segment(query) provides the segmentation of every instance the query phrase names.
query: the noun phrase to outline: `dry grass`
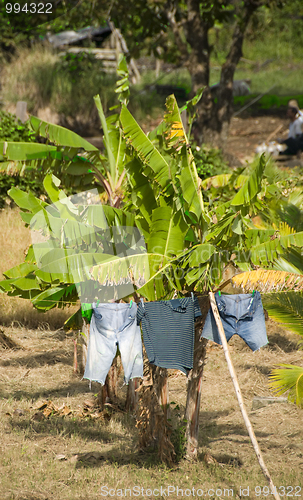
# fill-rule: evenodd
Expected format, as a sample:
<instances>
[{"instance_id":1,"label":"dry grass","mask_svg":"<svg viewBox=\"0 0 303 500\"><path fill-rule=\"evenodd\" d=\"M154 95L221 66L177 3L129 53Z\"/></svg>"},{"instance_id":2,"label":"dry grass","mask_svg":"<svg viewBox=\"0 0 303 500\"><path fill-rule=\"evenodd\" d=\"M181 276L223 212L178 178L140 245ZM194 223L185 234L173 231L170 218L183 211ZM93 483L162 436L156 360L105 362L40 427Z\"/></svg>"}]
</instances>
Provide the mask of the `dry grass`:
<instances>
[{"instance_id":1,"label":"dry grass","mask_svg":"<svg viewBox=\"0 0 303 500\"><path fill-rule=\"evenodd\" d=\"M14 297L8 297L5 293L0 293L0 324L8 326L11 325L22 325L29 328L52 329L54 330L62 327L64 322L77 308L68 308L64 310L55 309L44 313L34 309L30 301ZM31 242L31 236L29 228L26 228L20 216L18 208L12 209L8 208L0 211L0 252L1 257L0 262L0 279L4 279L3 272L23 262L25 254Z\"/></svg>"},{"instance_id":2,"label":"dry grass","mask_svg":"<svg viewBox=\"0 0 303 500\"><path fill-rule=\"evenodd\" d=\"M6 328L5 333L12 336L24 349L2 351L0 365L0 395L1 399L0 430L1 441L0 474L2 478L1 500L101 500L101 486L116 489L132 488L137 485L145 489L166 488L170 485L178 488L233 489L233 498L239 498L240 487L250 487L250 499L258 498L256 486L266 487L266 481L261 473L242 419L221 346L209 345L203 383L200 419L199 462L194 464L183 461L172 470L156 462L154 451L143 454L137 451L138 438L133 417L122 412L114 412L105 420L84 416L79 410L87 400L93 399L99 385L95 383L91 394L86 381L82 381L72 374L73 345L71 336L63 332L40 331ZM268 406L254 412L250 412L253 396L271 396L267 386L267 374L277 362L302 363L302 355L296 349L297 336L285 332L272 321L268 323L269 346L253 354L240 339L236 338L230 342L230 349L248 411L266 463L277 486L301 486L296 491L303 495L302 410L291 404L285 403ZM170 400L184 407L186 395L186 378L182 375L169 377ZM55 414L47 418L37 416L37 408L44 400L50 400L58 407L66 404L73 412L65 417ZM227 494L217 492L208 498L225 498ZM120 401L125 400L125 389L120 386L119 393ZM176 492L168 498L177 499ZM109 498L120 498L117 493Z\"/></svg>"},{"instance_id":3,"label":"dry grass","mask_svg":"<svg viewBox=\"0 0 303 500\"><path fill-rule=\"evenodd\" d=\"M2 93L4 100L7 104L15 104L19 100L27 101L29 111L36 114L39 108L45 107L50 101L52 93L52 89L56 75L54 71L55 64L59 60L59 56L43 45L38 45L33 48L19 48L18 53L13 62L4 66L2 77Z\"/></svg>"}]
</instances>

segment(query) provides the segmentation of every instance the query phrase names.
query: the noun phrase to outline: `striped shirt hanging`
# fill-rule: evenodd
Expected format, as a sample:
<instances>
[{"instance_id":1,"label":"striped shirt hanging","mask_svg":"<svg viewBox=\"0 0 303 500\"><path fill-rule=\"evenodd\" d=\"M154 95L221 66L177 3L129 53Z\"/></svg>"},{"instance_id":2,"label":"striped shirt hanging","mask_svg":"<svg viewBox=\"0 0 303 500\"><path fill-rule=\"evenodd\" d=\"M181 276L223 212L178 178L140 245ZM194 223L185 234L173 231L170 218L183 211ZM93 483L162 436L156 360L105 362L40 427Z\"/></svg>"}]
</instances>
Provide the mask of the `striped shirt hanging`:
<instances>
[{"instance_id":1,"label":"striped shirt hanging","mask_svg":"<svg viewBox=\"0 0 303 500\"><path fill-rule=\"evenodd\" d=\"M194 322L197 317L201 316L201 312L197 298L186 297L167 301L143 302L139 303L137 313L137 320L139 325L141 321L143 333L143 338L149 362L163 368L169 368L178 369L187 374L193 366L194 336Z\"/></svg>"}]
</instances>

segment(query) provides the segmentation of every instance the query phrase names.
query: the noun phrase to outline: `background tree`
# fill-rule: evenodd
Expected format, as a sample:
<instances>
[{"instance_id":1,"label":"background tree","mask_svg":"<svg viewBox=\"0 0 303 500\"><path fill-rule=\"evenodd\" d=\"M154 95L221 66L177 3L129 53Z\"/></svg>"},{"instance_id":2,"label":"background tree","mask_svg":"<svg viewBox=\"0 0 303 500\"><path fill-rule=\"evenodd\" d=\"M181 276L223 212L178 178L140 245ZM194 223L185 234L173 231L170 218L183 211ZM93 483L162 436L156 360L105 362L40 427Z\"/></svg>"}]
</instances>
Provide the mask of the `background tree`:
<instances>
[{"instance_id":1,"label":"background tree","mask_svg":"<svg viewBox=\"0 0 303 500\"><path fill-rule=\"evenodd\" d=\"M191 76L193 96L200 87L206 87L198 107L198 115L195 126L195 137L198 142L210 143L222 147L227 139L229 125L233 110L233 79L237 65L241 57L244 38L254 13L263 8L271 8L276 10L288 2L265 0L190 0L186 2L173 0L142 2L132 1L122 8L117 1L113 1L110 15L116 26L120 28L127 41L130 51L137 55L142 47L149 46L156 56L175 62L187 68ZM225 59L221 69L220 84L215 100L209 85L210 73L210 58L215 45L215 40L210 40L210 33L213 28L221 25L229 33L229 39ZM261 17L258 25L262 24Z\"/></svg>"}]
</instances>

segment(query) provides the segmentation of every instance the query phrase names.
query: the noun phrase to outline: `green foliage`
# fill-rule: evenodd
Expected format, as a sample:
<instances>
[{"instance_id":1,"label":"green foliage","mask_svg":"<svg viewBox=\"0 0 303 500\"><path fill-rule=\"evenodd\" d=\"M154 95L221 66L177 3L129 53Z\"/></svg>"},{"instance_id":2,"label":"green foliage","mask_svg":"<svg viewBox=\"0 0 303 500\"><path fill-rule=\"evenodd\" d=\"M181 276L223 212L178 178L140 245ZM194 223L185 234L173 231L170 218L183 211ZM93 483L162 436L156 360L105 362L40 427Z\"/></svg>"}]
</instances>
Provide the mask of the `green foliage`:
<instances>
[{"instance_id":1,"label":"green foliage","mask_svg":"<svg viewBox=\"0 0 303 500\"><path fill-rule=\"evenodd\" d=\"M279 293L264 295L263 301L265 307L268 311L269 314L274 320L283 324L285 328L294 332L301 336L301 345L303 345L303 294L299 292L289 292L285 293Z\"/></svg>"},{"instance_id":2,"label":"green foliage","mask_svg":"<svg viewBox=\"0 0 303 500\"><path fill-rule=\"evenodd\" d=\"M50 102L58 113L62 113L71 119L76 120L77 116L82 115L84 123L91 123L91 117L94 113L93 96L100 93L106 110L115 104L115 93L113 89L115 84L116 76L105 71L100 60L96 59L93 55L83 52L78 54L67 54L54 65L54 81L50 99ZM94 120L96 124L96 114Z\"/></svg>"},{"instance_id":3,"label":"green foliage","mask_svg":"<svg viewBox=\"0 0 303 500\"><path fill-rule=\"evenodd\" d=\"M96 96L95 101L102 125L104 135L105 157L93 149L80 154L78 147L87 147L82 138L63 129L34 119L33 125L36 131L57 145L46 147L47 159L41 160L41 164L48 165L59 160L62 172L62 159L67 155L68 172L72 173L74 159L85 169L87 160L92 171L107 193L111 208L106 214L109 226L118 224L117 217L125 217L129 225L138 227L145 238L147 253L137 251L131 256L109 256L108 251L99 252L62 247L54 244L38 273L38 278L57 286L59 282L68 285L91 278L103 286L108 276L114 276L116 282L129 276L130 268L135 284L145 279L145 284L138 287L138 293L152 300L170 297L177 290L181 295L183 290L205 291L220 283L225 265L232 262L244 270L251 270L255 264L271 270L292 252L296 253L303 245L302 231L289 230L286 226L281 226L278 238L276 234L277 228L272 225L272 211L283 205L284 179L278 181L267 169L268 160L263 155L243 176L243 169L239 169L230 174L222 174L200 181L175 98L171 95L167 100L167 109L161 124L147 136L123 103L120 113L105 117L100 98ZM42 211L36 224L46 223L40 200L28 199L15 190L12 195L21 208L36 212ZM122 199L118 192L124 176L125 167L130 194L126 204L120 212L114 212ZM60 197L57 184L48 177L44 184L51 200L56 204ZM262 214L270 222L267 228L255 226L254 218ZM82 225L76 217L77 223L71 226L81 240ZM15 154L13 145L9 145L6 153L12 161ZM57 219L56 239L61 241L60 224ZM28 224L32 219L32 215L24 213L23 218ZM93 212L90 208L90 224L95 227ZM26 154L26 148L22 146L18 153ZM63 232L71 230L69 222ZM92 239L93 229L88 230Z\"/></svg>"},{"instance_id":4,"label":"green foliage","mask_svg":"<svg viewBox=\"0 0 303 500\"><path fill-rule=\"evenodd\" d=\"M86 74L88 70L93 71L96 64L96 59L94 54L88 53L84 51L77 53L66 53L62 55L58 63L55 71L59 73L64 73L70 76L73 83L75 83L77 78L81 77Z\"/></svg>"},{"instance_id":5,"label":"green foliage","mask_svg":"<svg viewBox=\"0 0 303 500\"><path fill-rule=\"evenodd\" d=\"M192 147L193 155L195 160L197 171L199 176L202 180L212 176L220 174L229 172L228 164L224 161L222 151L216 148L212 148L205 145L203 145L200 147L194 144Z\"/></svg>"},{"instance_id":6,"label":"green foliage","mask_svg":"<svg viewBox=\"0 0 303 500\"><path fill-rule=\"evenodd\" d=\"M7 173L2 173L1 162L0 160L0 208L3 208L8 200L7 191L13 187L18 187L21 189L26 191L31 190L37 195L42 194L41 189L41 172L35 171L34 177L32 174L26 173L22 176L15 172L11 175ZM35 140L35 134L31 129L28 122L23 124L20 120L16 120L16 117L10 113L0 110L0 142L5 141L12 142L10 141L19 142L31 142Z\"/></svg>"},{"instance_id":7,"label":"green foliage","mask_svg":"<svg viewBox=\"0 0 303 500\"><path fill-rule=\"evenodd\" d=\"M15 115L12 115L11 113L0 110L0 141L17 142L30 142L35 140L35 135L27 122L23 124L19 119L17 120Z\"/></svg>"},{"instance_id":8,"label":"green foliage","mask_svg":"<svg viewBox=\"0 0 303 500\"><path fill-rule=\"evenodd\" d=\"M179 405L173 402L168 403L168 412L170 416L168 421L172 429L171 437L171 441L174 447L176 455L176 462L178 462L184 458L186 453L186 443L187 445L186 436L186 430L187 422L183 416Z\"/></svg>"},{"instance_id":9,"label":"green foliage","mask_svg":"<svg viewBox=\"0 0 303 500\"><path fill-rule=\"evenodd\" d=\"M269 385L276 395L281 395L289 391L288 397L290 401L295 403L299 406L303 407L303 367L292 365L284 364L279 365L279 368L273 369L270 375L270 381Z\"/></svg>"}]
</instances>

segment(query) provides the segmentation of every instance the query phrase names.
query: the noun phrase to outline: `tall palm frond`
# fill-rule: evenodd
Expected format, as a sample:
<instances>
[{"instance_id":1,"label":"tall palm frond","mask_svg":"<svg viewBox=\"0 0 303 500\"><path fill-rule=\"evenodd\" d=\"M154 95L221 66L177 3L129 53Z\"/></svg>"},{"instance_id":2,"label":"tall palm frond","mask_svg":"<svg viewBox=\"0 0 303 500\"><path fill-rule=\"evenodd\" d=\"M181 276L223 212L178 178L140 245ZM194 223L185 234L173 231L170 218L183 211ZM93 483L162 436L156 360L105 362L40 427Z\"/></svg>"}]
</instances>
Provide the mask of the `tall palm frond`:
<instances>
[{"instance_id":1,"label":"tall palm frond","mask_svg":"<svg viewBox=\"0 0 303 500\"><path fill-rule=\"evenodd\" d=\"M263 295L262 300L270 317L271 317L276 321L283 324L285 328L290 330L296 333L302 337L300 344L303 344L303 297L302 293L290 292L281 292L283 293L267 294Z\"/></svg>"}]
</instances>

